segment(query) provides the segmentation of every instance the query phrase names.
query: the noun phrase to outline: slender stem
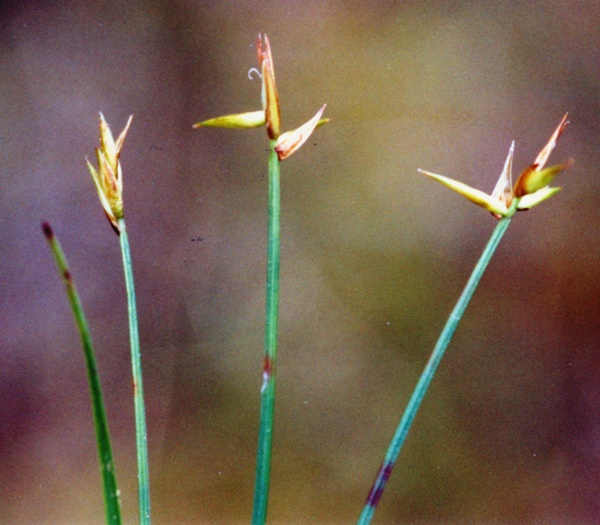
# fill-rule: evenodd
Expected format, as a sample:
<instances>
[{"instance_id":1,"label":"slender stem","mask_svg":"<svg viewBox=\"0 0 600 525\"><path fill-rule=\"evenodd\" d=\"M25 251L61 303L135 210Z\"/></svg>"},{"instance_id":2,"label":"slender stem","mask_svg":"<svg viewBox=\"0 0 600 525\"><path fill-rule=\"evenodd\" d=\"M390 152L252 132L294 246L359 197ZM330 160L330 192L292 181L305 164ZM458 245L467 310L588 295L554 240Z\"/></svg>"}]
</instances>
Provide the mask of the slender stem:
<instances>
[{"instance_id":1,"label":"slender stem","mask_svg":"<svg viewBox=\"0 0 600 525\"><path fill-rule=\"evenodd\" d=\"M357 523L361 525L366 525L370 523L387 482L401 450L413 421L441 360L476 288L488 264L511 221L512 217L516 211L519 199L513 199L507 215L498 223L491 236L462 293L450 315L425 368L415 388L389 446L366 501L365 505Z\"/></svg>"},{"instance_id":2,"label":"slender stem","mask_svg":"<svg viewBox=\"0 0 600 525\"><path fill-rule=\"evenodd\" d=\"M52 229L48 223L43 223L42 227L64 281L68 298L81 338L87 370L92 404L92 408L103 486L106 516L106 524L111 525L121 525L121 519L120 504L107 419L92 339L82 305L73 280L69 266L61 246Z\"/></svg>"},{"instance_id":3,"label":"slender stem","mask_svg":"<svg viewBox=\"0 0 600 525\"><path fill-rule=\"evenodd\" d=\"M267 271L266 294L265 354L263 369L263 380L261 390L261 406L253 512L252 525L261 525L265 523L266 518L269 488L275 394L275 381L278 316L279 287L280 247L280 162L274 148L276 141L271 140L270 144L269 167L268 228Z\"/></svg>"},{"instance_id":4,"label":"slender stem","mask_svg":"<svg viewBox=\"0 0 600 525\"><path fill-rule=\"evenodd\" d=\"M140 525L149 525L151 521L150 516L150 499L147 437L141 361L136 302L132 266L128 237L124 219L119 219L120 239L128 302L128 310L133 381L133 387L138 471L139 511Z\"/></svg>"}]
</instances>

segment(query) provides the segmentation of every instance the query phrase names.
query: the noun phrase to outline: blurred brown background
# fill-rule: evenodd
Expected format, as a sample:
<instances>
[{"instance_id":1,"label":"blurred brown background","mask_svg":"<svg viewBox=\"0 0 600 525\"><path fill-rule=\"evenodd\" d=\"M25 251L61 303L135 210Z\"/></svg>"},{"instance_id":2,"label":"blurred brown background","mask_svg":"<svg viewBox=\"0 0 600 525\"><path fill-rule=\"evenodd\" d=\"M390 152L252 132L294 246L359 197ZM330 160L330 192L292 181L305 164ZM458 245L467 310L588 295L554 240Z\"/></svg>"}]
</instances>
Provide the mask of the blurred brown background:
<instances>
[{"instance_id":1,"label":"blurred brown background","mask_svg":"<svg viewBox=\"0 0 600 525\"><path fill-rule=\"evenodd\" d=\"M126 214L137 285L148 417L154 523L161 524L229 524L250 522L262 361L266 235L266 131L192 130L193 122L220 114L260 109L260 82L246 78L256 64L256 33L267 32L273 48L285 130L301 124L325 102L332 121L283 166L280 349L270 524L355 523L401 412L447 317L496 223L490 215L416 172L419 166L490 191L499 175L511 141L516 140L515 176L535 157L567 110L571 121L550 161L554 164L573 156L577 164L556 181L564 191L532 211L517 215L469 307L435 379L376 514L375 523L600 524L600 237L599 117L600 3L594 1L271 2L129 1L0 3L0 231L0 522L10 524L103 523L104 515L86 376L79 340L62 286L39 225L50 220L65 248L92 328L104 386L126 521L133 524L137 513L133 416L125 297L118 241L105 218L84 161L98 143L98 111L102 111L116 134L135 115L123 152Z\"/></svg>"}]
</instances>

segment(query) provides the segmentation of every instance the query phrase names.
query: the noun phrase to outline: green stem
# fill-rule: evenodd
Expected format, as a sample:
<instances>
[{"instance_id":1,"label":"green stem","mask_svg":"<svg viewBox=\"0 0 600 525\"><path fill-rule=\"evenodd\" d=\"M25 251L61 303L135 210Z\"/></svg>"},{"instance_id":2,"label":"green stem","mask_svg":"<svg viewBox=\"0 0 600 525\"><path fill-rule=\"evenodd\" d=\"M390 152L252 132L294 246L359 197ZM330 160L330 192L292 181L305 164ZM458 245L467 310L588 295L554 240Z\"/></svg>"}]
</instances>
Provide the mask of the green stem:
<instances>
[{"instance_id":1,"label":"green stem","mask_svg":"<svg viewBox=\"0 0 600 525\"><path fill-rule=\"evenodd\" d=\"M128 302L128 310L133 381L133 387L138 471L139 514L140 525L149 525L151 521L150 516L150 499L147 437L141 361L136 303L131 257L128 238L124 219L119 219L120 239Z\"/></svg>"},{"instance_id":2,"label":"green stem","mask_svg":"<svg viewBox=\"0 0 600 525\"><path fill-rule=\"evenodd\" d=\"M269 167L268 229L267 270L266 296L265 353L263 371L263 380L261 390L261 406L253 512L252 525L261 525L265 523L266 518L269 488L275 394L275 382L279 289L280 243L280 163L275 148L276 141L272 140L270 144Z\"/></svg>"},{"instance_id":3,"label":"green stem","mask_svg":"<svg viewBox=\"0 0 600 525\"><path fill-rule=\"evenodd\" d=\"M462 293L450 315L425 368L414 390L395 433L392 439L368 496L363 510L358 520L357 525L366 525L370 523L380 498L401 450L413 421L441 360L460 321L473 295L488 264L511 221L513 216L516 211L519 199L513 199L507 215L498 224L492 234Z\"/></svg>"},{"instance_id":4,"label":"green stem","mask_svg":"<svg viewBox=\"0 0 600 525\"><path fill-rule=\"evenodd\" d=\"M90 388L93 415L103 486L107 525L121 525L121 519L120 504L107 419L92 339L80 299L73 281L69 266L61 246L52 229L48 223L43 223L42 227L64 282L69 302L81 337Z\"/></svg>"}]
</instances>

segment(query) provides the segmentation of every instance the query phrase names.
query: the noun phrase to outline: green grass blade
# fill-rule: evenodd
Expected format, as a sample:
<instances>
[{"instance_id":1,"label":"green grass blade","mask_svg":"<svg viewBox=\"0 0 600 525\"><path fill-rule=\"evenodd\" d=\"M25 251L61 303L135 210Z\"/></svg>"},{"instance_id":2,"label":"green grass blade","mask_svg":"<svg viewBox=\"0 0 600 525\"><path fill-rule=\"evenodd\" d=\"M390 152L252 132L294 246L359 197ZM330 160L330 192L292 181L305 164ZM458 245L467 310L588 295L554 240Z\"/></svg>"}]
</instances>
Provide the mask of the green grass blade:
<instances>
[{"instance_id":1,"label":"green grass blade","mask_svg":"<svg viewBox=\"0 0 600 525\"><path fill-rule=\"evenodd\" d=\"M129 243L124 219L119 219L120 239L128 302L128 313L130 333L130 341L132 365L135 421L138 470L139 513L140 525L147 525L151 524L150 508L149 470L145 410L139 337L136 302L132 265Z\"/></svg>"},{"instance_id":2,"label":"green grass blade","mask_svg":"<svg viewBox=\"0 0 600 525\"><path fill-rule=\"evenodd\" d=\"M269 162L268 233L266 299L265 352L263 371L263 379L261 391L261 404L254 499L252 525L261 525L265 523L266 519L269 488L275 394L275 379L278 321L279 285L280 250L280 162L274 148L276 141L271 140Z\"/></svg>"},{"instance_id":3,"label":"green grass blade","mask_svg":"<svg viewBox=\"0 0 600 525\"><path fill-rule=\"evenodd\" d=\"M121 515L118 491L107 420L103 399L102 392L92 340L79 296L75 287L67 261L61 246L52 229L48 223L43 223L42 227L45 236L48 241L60 273L65 284L67 294L81 338L87 370L91 396L93 416L95 428L103 486L106 515L106 521L108 525L121 525Z\"/></svg>"},{"instance_id":4,"label":"green grass blade","mask_svg":"<svg viewBox=\"0 0 600 525\"><path fill-rule=\"evenodd\" d=\"M506 217L500 220L493 232L460 297L450 315L425 368L415 388L389 446L366 501L365 505L357 523L361 525L366 525L370 523L405 440L423 399L428 389L453 335L484 273L517 208L519 199L514 199Z\"/></svg>"}]
</instances>

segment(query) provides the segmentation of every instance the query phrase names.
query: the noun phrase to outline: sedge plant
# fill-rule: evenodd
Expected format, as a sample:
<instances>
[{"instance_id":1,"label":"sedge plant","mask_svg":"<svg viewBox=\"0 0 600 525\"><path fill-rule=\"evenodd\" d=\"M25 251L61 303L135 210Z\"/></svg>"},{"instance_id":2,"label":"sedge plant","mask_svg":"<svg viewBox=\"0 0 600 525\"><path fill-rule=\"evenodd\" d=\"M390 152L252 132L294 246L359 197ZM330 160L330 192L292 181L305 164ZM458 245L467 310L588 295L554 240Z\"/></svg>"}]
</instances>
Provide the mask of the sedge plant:
<instances>
[{"instance_id":1,"label":"sedge plant","mask_svg":"<svg viewBox=\"0 0 600 525\"><path fill-rule=\"evenodd\" d=\"M534 162L524 170L513 188L512 181L512 162L514 150L514 142L512 143L501 175L491 195L449 178L422 170L419 171L462 195L492 213L499 221L445 325L421 376L414 390L391 441L366 500L365 505L357 523L363 525L370 523L418 410L455 331L476 289L485 270L516 212L529 209L554 195L561 189L549 186L553 179L562 171L571 165L571 160L555 166L544 167L560 135L568 123L566 114L545 146L540 152Z\"/></svg>"},{"instance_id":2,"label":"sedge plant","mask_svg":"<svg viewBox=\"0 0 600 525\"><path fill-rule=\"evenodd\" d=\"M257 71L262 80L261 96L262 100L262 110L228 115L214 118L197 123L193 127L216 127L246 129L266 126L269 143L268 176L268 227L265 332L264 357L260 395L261 401L252 524L257 525L265 524L269 490L275 395L275 378L277 351L280 254L280 163L301 147L317 126L329 120L321 119L325 105L306 123L292 131L281 133L279 97L276 86L273 60L268 36L259 34L257 46L260 71L254 69L250 71Z\"/></svg>"},{"instance_id":3,"label":"sedge plant","mask_svg":"<svg viewBox=\"0 0 600 525\"><path fill-rule=\"evenodd\" d=\"M76 289L68 263L59 241L50 225L44 221L42 228L51 250L64 283L71 308L81 337L90 390L93 417L97 443L104 496L106 520L107 525L118 525L122 524L119 497L107 418L105 409L95 353L89 328L79 295Z\"/></svg>"},{"instance_id":4,"label":"sedge plant","mask_svg":"<svg viewBox=\"0 0 600 525\"><path fill-rule=\"evenodd\" d=\"M149 525L151 521L147 437L140 348L135 291L129 242L124 218L123 203L123 182L120 155L124 140L130 126L133 116L130 117L124 129L115 141L109 127L102 114L100 114L100 146L96 148L97 171L88 160L87 165L97 190L103 209L113 229L119 236L122 255L127 296L133 383L134 407L138 476L139 518L141 525Z\"/></svg>"}]
</instances>

